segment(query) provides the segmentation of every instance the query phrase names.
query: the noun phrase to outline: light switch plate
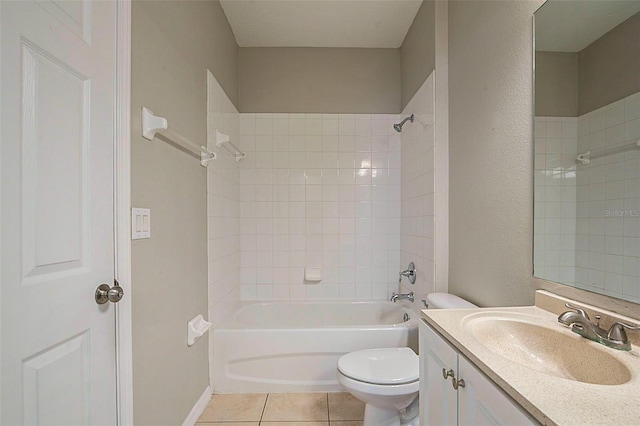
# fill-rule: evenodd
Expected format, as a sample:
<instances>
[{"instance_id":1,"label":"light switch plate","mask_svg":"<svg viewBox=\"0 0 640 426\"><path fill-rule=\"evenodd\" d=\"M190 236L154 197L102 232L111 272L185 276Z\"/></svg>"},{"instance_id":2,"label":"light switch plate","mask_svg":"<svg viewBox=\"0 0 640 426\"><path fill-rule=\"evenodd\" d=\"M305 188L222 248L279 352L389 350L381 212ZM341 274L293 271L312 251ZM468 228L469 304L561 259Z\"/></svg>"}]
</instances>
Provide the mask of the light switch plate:
<instances>
[{"instance_id":1,"label":"light switch plate","mask_svg":"<svg viewBox=\"0 0 640 426\"><path fill-rule=\"evenodd\" d=\"M140 208L132 208L132 220L131 224L132 234L132 240L141 239L146 239L151 237L150 209Z\"/></svg>"}]
</instances>

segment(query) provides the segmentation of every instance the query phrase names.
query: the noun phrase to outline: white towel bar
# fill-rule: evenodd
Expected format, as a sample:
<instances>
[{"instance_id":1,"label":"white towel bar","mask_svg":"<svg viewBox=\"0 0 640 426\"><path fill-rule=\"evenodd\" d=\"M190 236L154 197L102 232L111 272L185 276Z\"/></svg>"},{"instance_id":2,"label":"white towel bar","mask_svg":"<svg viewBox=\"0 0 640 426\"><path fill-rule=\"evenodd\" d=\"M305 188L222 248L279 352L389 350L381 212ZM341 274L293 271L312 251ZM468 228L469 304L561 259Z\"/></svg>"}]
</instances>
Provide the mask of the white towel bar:
<instances>
[{"instance_id":1,"label":"white towel bar","mask_svg":"<svg viewBox=\"0 0 640 426\"><path fill-rule=\"evenodd\" d=\"M169 127L166 118L154 115L153 112L143 106L142 111L142 136L146 139L152 141L156 136L156 134L160 132L162 136L168 139L175 144L200 157L200 162L203 167L207 166L209 162L216 158L216 154L208 150L205 146L196 144L185 137L173 129Z\"/></svg>"},{"instance_id":2,"label":"white towel bar","mask_svg":"<svg viewBox=\"0 0 640 426\"><path fill-rule=\"evenodd\" d=\"M239 150L230 140L229 135L224 134L220 132L216 128L216 147L224 147L226 151L235 156L236 163L240 161L246 157L246 153ZM229 149L230 146L233 149Z\"/></svg>"},{"instance_id":3,"label":"white towel bar","mask_svg":"<svg viewBox=\"0 0 640 426\"><path fill-rule=\"evenodd\" d=\"M633 148L640 148L640 140L636 140L638 141L632 143L615 147L608 148L600 150L594 151L589 150L584 153L580 154L576 157L576 161L584 165L589 165L593 159L598 158L609 155L623 152Z\"/></svg>"}]
</instances>

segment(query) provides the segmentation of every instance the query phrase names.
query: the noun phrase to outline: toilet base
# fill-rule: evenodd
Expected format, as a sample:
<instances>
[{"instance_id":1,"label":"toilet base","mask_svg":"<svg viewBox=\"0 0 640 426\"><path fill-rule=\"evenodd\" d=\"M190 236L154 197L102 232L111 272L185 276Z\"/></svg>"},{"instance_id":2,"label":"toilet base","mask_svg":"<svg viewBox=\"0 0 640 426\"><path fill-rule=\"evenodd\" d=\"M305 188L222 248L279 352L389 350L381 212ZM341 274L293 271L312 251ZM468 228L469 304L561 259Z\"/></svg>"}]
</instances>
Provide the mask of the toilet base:
<instances>
[{"instance_id":1,"label":"toilet base","mask_svg":"<svg viewBox=\"0 0 640 426\"><path fill-rule=\"evenodd\" d=\"M400 411L400 422L402 426L420 426L419 409L419 399L417 396L410 405L403 410Z\"/></svg>"},{"instance_id":2,"label":"toilet base","mask_svg":"<svg viewBox=\"0 0 640 426\"><path fill-rule=\"evenodd\" d=\"M420 426L418 410L403 410L400 412L395 409L387 409L378 407L371 404L366 404L365 407L363 426Z\"/></svg>"},{"instance_id":3,"label":"toilet base","mask_svg":"<svg viewBox=\"0 0 640 426\"><path fill-rule=\"evenodd\" d=\"M401 426L399 412L394 409L385 409L374 406L370 404L366 404L365 407L363 426Z\"/></svg>"}]
</instances>

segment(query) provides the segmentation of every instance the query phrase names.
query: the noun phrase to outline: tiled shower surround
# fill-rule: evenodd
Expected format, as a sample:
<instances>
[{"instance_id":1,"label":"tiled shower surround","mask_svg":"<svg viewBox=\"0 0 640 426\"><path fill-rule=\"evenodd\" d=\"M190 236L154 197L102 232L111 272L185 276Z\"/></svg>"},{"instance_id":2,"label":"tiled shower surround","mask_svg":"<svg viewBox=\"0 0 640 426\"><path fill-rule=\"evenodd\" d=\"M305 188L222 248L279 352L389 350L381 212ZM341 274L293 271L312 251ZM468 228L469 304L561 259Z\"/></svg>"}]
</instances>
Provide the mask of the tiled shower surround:
<instances>
[{"instance_id":1,"label":"tiled shower surround","mask_svg":"<svg viewBox=\"0 0 640 426\"><path fill-rule=\"evenodd\" d=\"M575 145L576 155L591 150L594 154L603 149L632 144L640 139L640 92L574 119L536 119L536 240L535 253L536 275L564 282L574 282L577 287L640 302L640 149L634 148L592 159L591 164L582 165L574 158L564 157L564 150L573 150L574 141L562 139L563 135L576 133ZM569 234L575 228L575 238L571 247ZM576 120L574 129L568 124L571 120ZM539 148L539 140L543 140L545 148ZM538 149L546 150L544 159ZM556 258L558 265L551 264Z\"/></svg>"},{"instance_id":2,"label":"tiled shower surround","mask_svg":"<svg viewBox=\"0 0 640 426\"><path fill-rule=\"evenodd\" d=\"M243 114L239 116L239 145L248 155L240 164L240 247L241 251L240 296L242 300L333 299L337 298L367 300L387 298L391 291L397 290L397 278L400 254L401 156L400 135L391 128L398 115L332 114ZM321 282L305 281L305 267L322 267Z\"/></svg>"},{"instance_id":3,"label":"tiled shower surround","mask_svg":"<svg viewBox=\"0 0 640 426\"><path fill-rule=\"evenodd\" d=\"M401 291L414 291L418 300L434 290L435 190L433 75L428 78L401 115L363 114L239 114L213 76L209 74L208 111L209 148L218 153L218 159L208 166L209 318L216 324L223 320L234 305L240 300L341 299L372 300L386 299L398 288L398 273L410 260L415 262L418 272L416 284L412 286L405 282ZM216 129L225 134L248 155L239 163L223 149L216 147ZM321 282L305 281L304 267L321 267L323 276ZM413 112L417 121L406 123L401 134L392 129L393 124Z\"/></svg>"},{"instance_id":4,"label":"tiled shower surround","mask_svg":"<svg viewBox=\"0 0 640 426\"><path fill-rule=\"evenodd\" d=\"M589 290L593 288L612 296L622 296L627 300L640 301L640 148L633 148L623 152L593 159L590 165L578 165L577 173L576 284L581 288ZM578 153L590 150L594 153L601 149L631 144L640 139L640 92L577 118L578 120Z\"/></svg>"},{"instance_id":5,"label":"tiled shower surround","mask_svg":"<svg viewBox=\"0 0 640 426\"><path fill-rule=\"evenodd\" d=\"M576 186L577 122L576 117L535 117L535 186L534 261L536 275L550 280L571 284L575 283L576 205Z\"/></svg>"},{"instance_id":6,"label":"tiled shower surround","mask_svg":"<svg viewBox=\"0 0 640 426\"><path fill-rule=\"evenodd\" d=\"M403 278L400 288L403 293L414 291L416 299L413 309L420 309L423 305L417 301L426 298L427 294L433 292L435 287L435 205L436 201L435 186L435 174L434 89L434 74L432 74L413 97L404 109L402 118L414 114L415 119L414 123L406 122L402 132L402 198L401 247L401 269L405 269L410 261L415 262L417 271L415 285L411 285L408 280Z\"/></svg>"},{"instance_id":7,"label":"tiled shower surround","mask_svg":"<svg viewBox=\"0 0 640 426\"><path fill-rule=\"evenodd\" d=\"M228 312L240 298L240 176L239 164L225 150L216 147L216 129L229 136L232 141L238 139L238 112L211 73L208 73L208 147L219 155L207 168L208 236L208 250L209 320L216 324L223 320ZM212 338L209 345L213 345Z\"/></svg>"}]
</instances>

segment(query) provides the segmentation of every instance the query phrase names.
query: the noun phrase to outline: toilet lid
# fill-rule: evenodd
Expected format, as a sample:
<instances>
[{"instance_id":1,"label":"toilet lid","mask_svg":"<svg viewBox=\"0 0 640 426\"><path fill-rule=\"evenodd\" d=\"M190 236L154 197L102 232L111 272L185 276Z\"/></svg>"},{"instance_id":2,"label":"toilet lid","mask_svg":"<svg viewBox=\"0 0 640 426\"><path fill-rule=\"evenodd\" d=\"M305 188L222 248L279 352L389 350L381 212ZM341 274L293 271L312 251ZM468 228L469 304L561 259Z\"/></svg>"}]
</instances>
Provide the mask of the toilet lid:
<instances>
[{"instance_id":1,"label":"toilet lid","mask_svg":"<svg viewBox=\"0 0 640 426\"><path fill-rule=\"evenodd\" d=\"M419 362L418 357L410 348L405 347L401 348L388 348L363 350L350 353L343 356L338 360L338 368L341 373L353 379L374 384L402 384L417 381L419 378Z\"/></svg>"}]
</instances>

